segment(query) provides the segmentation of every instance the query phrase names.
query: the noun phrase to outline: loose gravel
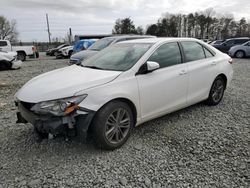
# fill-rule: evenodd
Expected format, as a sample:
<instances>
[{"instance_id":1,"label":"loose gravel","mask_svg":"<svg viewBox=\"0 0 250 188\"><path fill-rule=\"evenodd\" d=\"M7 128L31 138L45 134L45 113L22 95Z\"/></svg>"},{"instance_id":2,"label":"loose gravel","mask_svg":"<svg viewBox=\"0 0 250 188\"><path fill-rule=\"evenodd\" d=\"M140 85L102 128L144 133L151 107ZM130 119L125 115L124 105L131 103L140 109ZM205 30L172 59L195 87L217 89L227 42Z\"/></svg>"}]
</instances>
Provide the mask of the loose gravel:
<instances>
[{"instance_id":1,"label":"loose gravel","mask_svg":"<svg viewBox=\"0 0 250 188\"><path fill-rule=\"evenodd\" d=\"M27 81L37 75L58 68L67 66L67 60L56 60L51 57L42 56L39 60L29 60L25 62L20 70L0 71L0 188L11 187L129 187L231 187L250 187L250 63L249 59L234 60L234 77L231 85L226 91L223 101L217 106L207 106L201 103L143 124L135 129L127 143L122 147L114 151L105 151L95 148L91 141L84 144L73 141L66 142L63 138L45 140L41 143L36 143L31 124L17 124L15 115L16 109L13 102L13 97L16 91Z\"/></svg>"}]
</instances>

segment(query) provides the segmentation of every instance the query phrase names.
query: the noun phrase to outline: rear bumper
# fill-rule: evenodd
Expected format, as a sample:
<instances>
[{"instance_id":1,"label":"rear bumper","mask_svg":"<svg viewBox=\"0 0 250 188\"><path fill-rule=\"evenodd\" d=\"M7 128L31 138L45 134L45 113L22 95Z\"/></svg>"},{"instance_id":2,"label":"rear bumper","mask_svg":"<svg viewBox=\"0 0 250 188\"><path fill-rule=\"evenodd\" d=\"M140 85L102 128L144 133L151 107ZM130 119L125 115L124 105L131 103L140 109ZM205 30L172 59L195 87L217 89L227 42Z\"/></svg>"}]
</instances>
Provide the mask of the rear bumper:
<instances>
[{"instance_id":1,"label":"rear bumper","mask_svg":"<svg viewBox=\"0 0 250 188\"><path fill-rule=\"evenodd\" d=\"M76 131L76 135L80 141L85 141L87 136L88 129L91 123L95 113L96 112L87 110L82 113L83 114L78 114L75 112L67 116L61 116L39 115L34 113L23 106L22 103L18 102L17 104L18 108L17 117L17 123L28 123L28 122L32 124L37 131L44 133L49 133L54 135L58 134L65 133L70 130L75 129Z\"/></svg>"}]
</instances>

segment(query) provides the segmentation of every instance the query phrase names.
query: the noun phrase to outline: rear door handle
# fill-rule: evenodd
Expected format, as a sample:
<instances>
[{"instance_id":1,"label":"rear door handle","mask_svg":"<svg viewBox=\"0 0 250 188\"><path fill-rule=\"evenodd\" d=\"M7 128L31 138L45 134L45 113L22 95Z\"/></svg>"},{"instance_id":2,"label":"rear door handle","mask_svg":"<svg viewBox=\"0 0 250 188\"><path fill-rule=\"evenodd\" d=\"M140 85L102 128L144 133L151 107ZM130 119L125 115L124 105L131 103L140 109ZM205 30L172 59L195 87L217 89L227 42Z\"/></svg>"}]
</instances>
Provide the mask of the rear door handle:
<instances>
[{"instance_id":1,"label":"rear door handle","mask_svg":"<svg viewBox=\"0 0 250 188\"><path fill-rule=\"evenodd\" d=\"M179 75L183 75L187 74L187 71L185 70L181 70L179 73Z\"/></svg>"}]
</instances>

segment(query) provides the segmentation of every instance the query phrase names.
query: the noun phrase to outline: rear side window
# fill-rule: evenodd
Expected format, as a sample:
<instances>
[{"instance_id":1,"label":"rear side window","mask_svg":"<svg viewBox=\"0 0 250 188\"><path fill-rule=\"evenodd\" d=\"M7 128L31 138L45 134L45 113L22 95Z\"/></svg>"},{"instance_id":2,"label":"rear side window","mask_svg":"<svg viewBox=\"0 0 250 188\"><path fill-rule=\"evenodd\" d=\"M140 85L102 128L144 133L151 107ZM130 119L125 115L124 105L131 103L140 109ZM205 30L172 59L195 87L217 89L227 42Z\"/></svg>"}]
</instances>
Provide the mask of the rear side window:
<instances>
[{"instance_id":1,"label":"rear side window","mask_svg":"<svg viewBox=\"0 0 250 188\"><path fill-rule=\"evenodd\" d=\"M162 68L166 67L171 66L182 63L181 53L180 52L179 45L176 43L166 43L159 47L151 56L148 60L149 61L153 61L159 63L160 67L161 68Z\"/></svg>"},{"instance_id":2,"label":"rear side window","mask_svg":"<svg viewBox=\"0 0 250 188\"><path fill-rule=\"evenodd\" d=\"M202 46L196 42L192 42L186 41L185 42L181 42L181 43L183 47L184 52L186 60L186 62L194 61L206 58L205 55L204 51Z\"/></svg>"},{"instance_id":3,"label":"rear side window","mask_svg":"<svg viewBox=\"0 0 250 188\"><path fill-rule=\"evenodd\" d=\"M213 57L214 55L208 50L204 47L203 47L205 54L206 58Z\"/></svg>"},{"instance_id":4,"label":"rear side window","mask_svg":"<svg viewBox=\"0 0 250 188\"><path fill-rule=\"evenodd\" d=\"M0 46L7 46L7 42L5 41L0 41Z\"/></svg>"},{"instance_id":5,"label":"rear side window","mask_svg":"<svg viewBox=\"0 0 250 188\"><path fill-rule=\"evenodd\" d=\"M235 42L235 44L242 44L248 41L247 39L236 39Z\"/></svg>"}]
</instances>

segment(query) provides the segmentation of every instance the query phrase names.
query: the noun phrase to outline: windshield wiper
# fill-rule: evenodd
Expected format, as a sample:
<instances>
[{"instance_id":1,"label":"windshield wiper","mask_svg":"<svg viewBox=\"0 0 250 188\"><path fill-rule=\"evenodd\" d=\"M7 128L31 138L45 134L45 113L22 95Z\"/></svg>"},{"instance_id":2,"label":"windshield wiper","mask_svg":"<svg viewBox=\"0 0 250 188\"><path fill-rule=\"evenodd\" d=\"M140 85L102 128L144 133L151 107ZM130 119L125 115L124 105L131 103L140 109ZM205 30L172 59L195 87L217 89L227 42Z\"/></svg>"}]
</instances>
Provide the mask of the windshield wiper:
<instances>
[{"instance_id":1,"label":"windshield wiper","mask_svg":"<svg viewBox=\"0 0 250 188\"><path fill-rule=\"evenodd\" d=\"M81 65L84 67L95 69L103 70L104 69L99 67L93 66L89 66Z\"/></svg>"}]
</instances>

